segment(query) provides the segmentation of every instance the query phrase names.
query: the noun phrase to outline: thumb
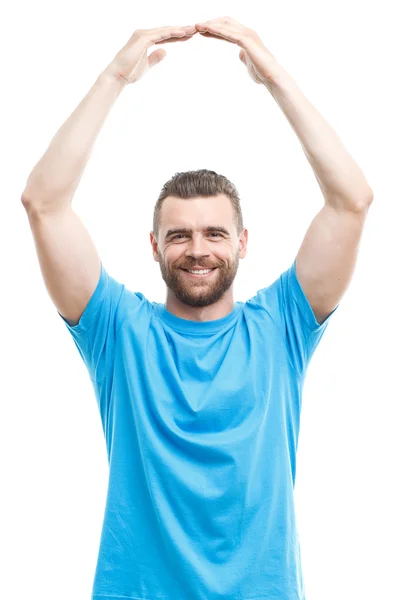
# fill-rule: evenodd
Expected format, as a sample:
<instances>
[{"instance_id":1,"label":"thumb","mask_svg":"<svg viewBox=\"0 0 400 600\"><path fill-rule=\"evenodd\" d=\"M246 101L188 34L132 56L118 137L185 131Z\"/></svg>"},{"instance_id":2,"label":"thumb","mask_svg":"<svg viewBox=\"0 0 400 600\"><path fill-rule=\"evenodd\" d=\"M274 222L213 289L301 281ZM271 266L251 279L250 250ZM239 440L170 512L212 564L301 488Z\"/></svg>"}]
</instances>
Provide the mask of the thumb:
<instances>
[{"instance_id":1,"label":"thumb","mask_svg":"<svg viewBox=\"0 0 400 600\"><path fill-rule=\"evenodd\" d=\"M246 54L244 49L241 49L239 53L239 58L245 65L246 63L245 58L245 54Z\"/></svg>"},{"instance_id":2,"label":"thumb","mask_svg":"<svg viewBox=\"0 0 400 600\"><path fill-rule=\"evenodd\" d=\"M150 54L148 57L148 60L150 68L154 66L156 64L162 61L165 57L167 53L164 49L158 49Z\"/></svg>"}]
</instances>

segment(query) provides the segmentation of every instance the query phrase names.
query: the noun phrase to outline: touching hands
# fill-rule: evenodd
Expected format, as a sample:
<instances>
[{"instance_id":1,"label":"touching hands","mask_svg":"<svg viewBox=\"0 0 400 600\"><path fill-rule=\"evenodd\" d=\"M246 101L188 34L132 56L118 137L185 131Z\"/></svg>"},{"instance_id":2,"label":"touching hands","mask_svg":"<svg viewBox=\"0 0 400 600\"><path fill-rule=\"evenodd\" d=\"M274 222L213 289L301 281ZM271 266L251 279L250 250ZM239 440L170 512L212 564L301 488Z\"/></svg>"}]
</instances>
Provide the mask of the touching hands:
<instances>
[{"instance_id":1,"label":"touching hands","mask_svg":"<svg viewBox=\"0 0 400 600\"><path fill-rule=\"evenodd\" d=\"M205 37L211 37L224 40L236 44L241 47L239 58L247 68L249 75L258 84L269 84L281 68L273 55L265 46L255 31L246 27L229 17L219 18L189 26L170 26L152 29L139 29L135 31L124 47L120 50L105 71L111 74L127 84L135 82L145 74L156 64L165 58L167 52L163 49L158 49L147 56L147 49L154 45L187 40L197 33Z\"/></svg>"}]
</instances>

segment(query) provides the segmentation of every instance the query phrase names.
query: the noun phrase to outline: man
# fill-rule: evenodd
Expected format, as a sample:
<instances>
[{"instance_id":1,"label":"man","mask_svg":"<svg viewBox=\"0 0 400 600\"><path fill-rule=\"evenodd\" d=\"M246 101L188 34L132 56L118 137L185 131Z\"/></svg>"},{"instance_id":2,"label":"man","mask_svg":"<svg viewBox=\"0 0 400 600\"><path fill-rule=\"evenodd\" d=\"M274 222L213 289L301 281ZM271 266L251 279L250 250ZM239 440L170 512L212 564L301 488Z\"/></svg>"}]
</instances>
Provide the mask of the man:
<instances>
[{"instance_id":1,"label":"man","mask_svg":"<svg viewBox=\"0 0 400 600\"><path fill-rule=\"evenodd\" d=\"M254 32L227 16L187 27L168 27L135 31L52 141L46 153L33 170L22 197L32 229L45 284L88 369L97 398L106 441L110 469L108 493L92 600L258 600L305 600L293 496L302 389L308 364L352 277L363 228L373 194L362 173L331 129ZM292 265L277 280L246 302L234 302L232 287L240 259L245 257L248 232L244 229L237 190L225 177L209 170L178 173L165 185L155 208L151 246L167 288L166 305L148 301L140 292L131 292L107 273L84 226L70 205L96 136L110 108L126 85L133 83L165 56L165 49L146 54L152 44L187 40L196 33L240 45L240 57L254 81L265 86L281 107L302 144L323 193L325 205L312 222Z\"/></svg>"}]
</instances>

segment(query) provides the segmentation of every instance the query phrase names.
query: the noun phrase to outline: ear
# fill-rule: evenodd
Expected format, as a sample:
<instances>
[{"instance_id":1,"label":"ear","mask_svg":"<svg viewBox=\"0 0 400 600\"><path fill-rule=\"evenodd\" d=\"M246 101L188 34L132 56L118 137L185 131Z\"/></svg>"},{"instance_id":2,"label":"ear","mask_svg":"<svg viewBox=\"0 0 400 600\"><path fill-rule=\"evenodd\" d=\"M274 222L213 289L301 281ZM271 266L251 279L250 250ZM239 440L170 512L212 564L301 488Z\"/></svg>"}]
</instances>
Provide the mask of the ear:
<instances>
[{"instance_id":1,"label":"ear","mask_svg":"<svg viewBox=\"0 0 400 600\"><path fill-rule=\"evenodd\" d=\"M153 256L154 260L158 262L159 261L158 256L158 243L156 238L155 237L154 232L150 232L150 241L151 243Z\"/></svg>"}]
</instances>

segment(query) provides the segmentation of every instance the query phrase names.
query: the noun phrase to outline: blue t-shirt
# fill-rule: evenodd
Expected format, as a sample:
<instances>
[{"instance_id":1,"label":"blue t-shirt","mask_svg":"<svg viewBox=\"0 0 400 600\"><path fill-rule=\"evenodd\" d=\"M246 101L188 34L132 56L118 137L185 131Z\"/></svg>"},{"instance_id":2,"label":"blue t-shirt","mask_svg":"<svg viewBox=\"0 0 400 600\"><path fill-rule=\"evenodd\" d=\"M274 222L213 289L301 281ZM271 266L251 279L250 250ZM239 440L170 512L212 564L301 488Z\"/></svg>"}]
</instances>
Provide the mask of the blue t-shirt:
<instances>
[{"instance_id":1,"label":"blue t-shirt","mask_svg":"<svg viewBox=\"0 0 400 600\"><path fill-rule=\"evenodd\" d=\"M333 313L320 326L296 276L295 261L290 268L246 302L237 301L229 315L213 321L199 322L176 317L160 303L148 301L141 292L132 292L108 274L102 263L99 282L77 325L71 327L62 316L89 372L101 417L109 464L109 484L91 600L304 600L305 594L294 506L294 489L302 389L307 367Z\"/></svg>"}]
</instances>

